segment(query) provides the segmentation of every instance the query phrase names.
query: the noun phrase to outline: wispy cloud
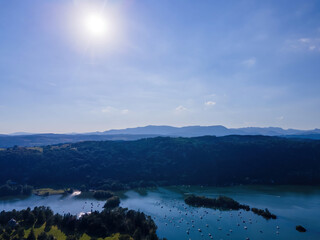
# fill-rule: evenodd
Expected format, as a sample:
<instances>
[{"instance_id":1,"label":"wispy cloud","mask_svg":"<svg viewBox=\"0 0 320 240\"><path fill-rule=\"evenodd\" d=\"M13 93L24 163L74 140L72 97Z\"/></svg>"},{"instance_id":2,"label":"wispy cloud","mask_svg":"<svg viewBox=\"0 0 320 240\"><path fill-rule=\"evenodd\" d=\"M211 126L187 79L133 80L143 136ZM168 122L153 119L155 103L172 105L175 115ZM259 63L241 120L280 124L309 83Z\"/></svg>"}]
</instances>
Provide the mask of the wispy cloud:
<instances>
[{"instance_id":1,"label":"wispy cloud","mask_svg":"<svg viewBox=\"0 0 320 240\"><path fill-rule=\"evenodd\" d=\"M129 110L127 109L119 109L109 106L106 107L101 109L101 112L105 114L122 114L124 115L129 113Z\"/></svg>"},{"instance_id":2,"label":"wispy cloud","mask_svg":"<svg viewBox=\"0 0 320 240\"><path fill-rule=\"evenodd\" d=\"M216 102L212 101L207 101L206 103L205 101L205 106L211 107L212 106L216 105Z\"/></svg>"},{"instance_id":3,"label":"wispy cloud","mask_svg":"<svg viewBox=\"0 0 320 240\"><path fill-rule=\"evenodd\" d=\"M289 42L290 46L292 49L308 51L315 52L320 52L320 38L301 38L296 40L290 41Z\"/></svg>"},{"instance_id":4,"label":"wispy cloud","mask_svg":"<svg viewBox=\"0 0 320 240\"><path fill-rule=\"evenodd\" d=\"M47 84L53 87L56 87L58 85L56 83L52 82L48 82Z\"/></svg>"},{"instance_id":5,"label":"wispy cloud","mask_svg":"<svg viewBox=\"0 0 320 240\"><path fill-rule=\"evenodd\" d=\"M299 42L304 43L309 43L310 41L310 39L306 38L302 38L298 40Z\"/></svg>"},{"instance_id":6,"label":"wispy cloud","mask_svg":"<svg viewBox=\"0 0 320 240\"><path fill-rule=\"evenodd\" d=\"M186 112L188 109L185 107L181 105L175 108L175 112L178 113Z\"/></svg>"},{"instance_id":7,"label":"wispy cloud","mask_svg":"<svg viewBox=\"0 0 320 240\"><path fill-rule=\"evenodd\" d=\"M129 110L128 109L125 109L121 110L121 113L124 114L128 114L129 112Z\"/></svg>"},{"instance_id":8,"label":"wispy cloud","mask_svg":"<svg viewBox=\"0 0 320 240\"><path fill-rule=\"evenodd\" d=\"M247 59L242 62L242 64L246 66L247 67L253 67L256 63L256 58L254 57Z\"/></svg>"},{"instance_id":9,"label":"wispy cloud","mask_svg":"<svg viewBox=\"0 0 320 240\"><path fill-rule=\"evenodd\" d=\"M102 109L101 110L102 113L111 113L115 111L116 109L112 107L108 106Z\"/></svg>"},{"instance_id":10,"label":"wispy cloud","mask_svg":"<svg viewBox=\"0 0 320 240\"><path fill-rule=\"evenodd\" d=\"M277 120L282 121L284 118L284 116L281 116L277 117Z\"/></svg>"}]
</instances>

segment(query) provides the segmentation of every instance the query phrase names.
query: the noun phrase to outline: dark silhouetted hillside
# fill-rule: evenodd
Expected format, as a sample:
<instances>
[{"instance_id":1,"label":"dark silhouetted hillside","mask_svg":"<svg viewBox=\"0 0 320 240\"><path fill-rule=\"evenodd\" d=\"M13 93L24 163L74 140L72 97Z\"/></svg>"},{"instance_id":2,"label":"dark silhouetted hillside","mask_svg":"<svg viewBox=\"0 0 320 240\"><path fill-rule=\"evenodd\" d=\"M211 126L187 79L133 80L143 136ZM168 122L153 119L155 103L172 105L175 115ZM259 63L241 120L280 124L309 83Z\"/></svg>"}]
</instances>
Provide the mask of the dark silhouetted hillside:
<instances>
[{"instance_id":1,"label":"dark silhouetted hillside","mask_svg":"<svg viewBox=\"0 0 320 240\"><path fill-rule=\"evenodd\" d=\"M248 184L320 184L320 141L315 140L291 139L277 137L255 136L237 136L215 137L208 136L193 138L177 138L161 137L131 141L103 141L85 142L36 148L30 148L16 147L0 151L0 182L4 182L10 179L20 184L27 184L36 186L51 185L72 185L103 189L120 189L124 187L130 187L145 186L155 184L190 184L213 185Z\"/></svg>"}]
</instances>

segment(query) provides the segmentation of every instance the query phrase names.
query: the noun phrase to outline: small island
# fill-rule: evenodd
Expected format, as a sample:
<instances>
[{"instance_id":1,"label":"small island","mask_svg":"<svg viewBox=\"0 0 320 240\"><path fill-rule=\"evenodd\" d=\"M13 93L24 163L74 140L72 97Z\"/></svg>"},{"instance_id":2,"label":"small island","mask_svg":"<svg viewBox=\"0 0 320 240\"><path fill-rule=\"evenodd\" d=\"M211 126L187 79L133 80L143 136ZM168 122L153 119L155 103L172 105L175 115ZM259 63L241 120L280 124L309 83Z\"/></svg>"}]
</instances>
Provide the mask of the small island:
<instances>
[{"instance_id":1,"label":"small island","mask_svg":"<svg viewBox=\"0 0 320 240\"><path fill-rule=\"evenodd\" d=\"M239 203L231 198L224 196L220 196L216 198L209 198L202 196L191 195L185 198L185 202L189 205L196 207L207 207L216 209L227 210L236 210L243 209L249 212L250 208L250 207L246 205L243 205Z\"/></svg>"},{"instance_id":2,"label":"small island","mask_svg":"<svg viewBox=\"0 0 320 240\"><path fill-rule=\"evenodd\" d=\"M197 196L192 194L192 195L187 196L185 199L185 203L191 206L196 207L204 207L223 210L225 211L228 210L238 210L242 209L246 211L250 211L250 209L253 213L263 217L268 220L271 219L277 219L276 215L272 214L267 208L264 210L256 208L251 208L247 205L241 204L233 199L229 197L225 196L220 196L216 198L208 198L204 196Z\"/></svg>"},{"instance_id":3,"label":"small island","mask_svg":"<svg viewBox=\"0 0 320 240\"><path fill-rule=\"evenodd\" d=\"M251 208L251 211L256 214L265 218L266 219L275 219L277 218L276 215L275 215L271 213L270 212L267 208L265 210L256 208Z\"/></svg>"},{"instance_id":4,"label":"small island","mask_svg":"<svg viewBox=\"0 0 320 240\"><path fill-rule=\"evenodd\" d=\"M303 226L299 225L297 225L296 228L297 231L302 232L306 232L307 231Z\"/></svg>"}]
</instances>

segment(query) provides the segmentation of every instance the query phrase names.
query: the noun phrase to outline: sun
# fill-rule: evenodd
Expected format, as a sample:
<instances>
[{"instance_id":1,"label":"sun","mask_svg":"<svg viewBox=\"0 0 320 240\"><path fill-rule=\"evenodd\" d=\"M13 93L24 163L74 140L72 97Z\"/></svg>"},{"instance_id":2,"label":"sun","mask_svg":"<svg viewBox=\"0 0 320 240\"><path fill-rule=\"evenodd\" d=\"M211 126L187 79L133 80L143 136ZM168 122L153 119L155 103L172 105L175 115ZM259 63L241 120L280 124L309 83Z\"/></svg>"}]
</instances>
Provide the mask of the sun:
<instances>
[{"instance_id":1,"label":"sun","mask_svg":"<svg viewBox=\"0 0 320 240\"><path fill-rule=\"evenodd\" d=\"M86 32L90 37L97 38L101 38L105 36L108 32L109 28L109 24L106 18L103 14L97 13L89 13L91 14L87 14L84 18L83 24Z\"/></svg>"},{"instance_id":2,"label":"sun","mask_svg":"<svg viewBox=\"0 0 320 240\"><path fill-rule=\"evenodd\" d=\"M118 10L114 8L108 7L100 7L96 5L92 4L81 4L77 5L69 17L70 27L68 33L72 39L72 44L78 48L87 52L97 52L102 53L116 49L122 37L122 31L121 16Z\"/></svg>"}]
</instances>

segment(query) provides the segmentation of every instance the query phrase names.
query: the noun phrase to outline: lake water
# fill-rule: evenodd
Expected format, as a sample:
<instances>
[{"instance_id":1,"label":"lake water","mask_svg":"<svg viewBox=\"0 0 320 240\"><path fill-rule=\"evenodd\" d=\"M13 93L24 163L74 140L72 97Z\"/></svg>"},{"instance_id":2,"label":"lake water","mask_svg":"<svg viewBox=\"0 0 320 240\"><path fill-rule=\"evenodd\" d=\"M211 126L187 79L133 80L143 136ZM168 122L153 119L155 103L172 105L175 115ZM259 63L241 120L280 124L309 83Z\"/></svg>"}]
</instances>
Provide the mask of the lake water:
<instances>
[{"instance_id":1,"label":"lake water","mask_svg":"<svg viewBox=\"0 0 320 240\"><path fill-rule=\"evenodd\" d=\"M283 240L287 239L296 240L320 240L320 187L292 187L244 186L236 187L212 188L190 187L177 187L146 189L139 191L129 191L123 194L121 201L121 206L136 210L140 210L153 218L158 227L158 237L165 237L170 240L179 239L211 239L210 233L213 239L228 239L239 240L248 238L265 240L276 239ZM105 201L101 201L73 196L56 196L45 197L33 196L25 199L0 200L0 210L23 209L27 207L42 206L50 206L54 212L77 214L94 210L102 210ZM279 218L275 220L267 220L250 212L243 211L222 211L204 208L195 208L187 206L183 201L185 194L192 193L213 197L224 195L229 196L243 204L247 204L252 207L267 208ZM308 229L306 233L300 233L295 230L295 225L301 225Z\"/></svg>"}]
</instances>

